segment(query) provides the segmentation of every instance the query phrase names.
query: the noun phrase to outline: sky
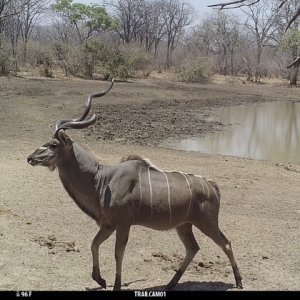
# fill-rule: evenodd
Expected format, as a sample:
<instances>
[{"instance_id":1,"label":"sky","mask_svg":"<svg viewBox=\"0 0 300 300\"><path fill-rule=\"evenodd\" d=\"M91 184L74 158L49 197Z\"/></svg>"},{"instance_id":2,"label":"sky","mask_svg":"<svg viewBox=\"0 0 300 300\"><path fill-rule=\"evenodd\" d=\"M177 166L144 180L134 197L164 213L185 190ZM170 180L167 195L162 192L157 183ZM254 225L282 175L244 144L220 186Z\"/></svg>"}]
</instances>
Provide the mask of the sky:
<instances>
[{"instance_id":1,"label":"sky","mask_svg":"<svg viewBox=\"0 0 300 300\"><path fill-rule=\"evenodd\" d=\"M207 6L211 4L215 4L223 1L215 0L189 0L186 2L189 2L195 9L197 14L201 17L205 16L206 13L209 13L213 11L214 9L207 7Z\"/></svg>"}]
</instances>

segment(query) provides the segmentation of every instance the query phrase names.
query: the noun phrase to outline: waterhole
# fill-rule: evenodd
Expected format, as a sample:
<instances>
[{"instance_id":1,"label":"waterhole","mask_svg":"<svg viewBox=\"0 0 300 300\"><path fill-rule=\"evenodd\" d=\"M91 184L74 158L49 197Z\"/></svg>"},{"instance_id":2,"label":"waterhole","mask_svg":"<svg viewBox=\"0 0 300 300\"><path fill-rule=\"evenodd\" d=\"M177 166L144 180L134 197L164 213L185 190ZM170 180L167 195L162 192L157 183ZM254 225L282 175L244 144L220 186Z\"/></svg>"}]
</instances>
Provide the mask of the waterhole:
<instances>
[{"instance_id":1,"label":"waterhole","mask_svg":"<svg viewBox=\"0 0 300 300\"><path fill-rule=\"evenodd\" d=\"M195 151L205 153L227 155L262 160L269 160L275 162L283 162L300 163L300 102L269 102L271 103L258 104L247 106L242 105L217 109L214 114L210 118L211 121L219 121L226 125L224 131L197 137L189 137L179 140L174 138L170 138L164 141L161 146L178 150Z\"/></svg>"}]
</instances>

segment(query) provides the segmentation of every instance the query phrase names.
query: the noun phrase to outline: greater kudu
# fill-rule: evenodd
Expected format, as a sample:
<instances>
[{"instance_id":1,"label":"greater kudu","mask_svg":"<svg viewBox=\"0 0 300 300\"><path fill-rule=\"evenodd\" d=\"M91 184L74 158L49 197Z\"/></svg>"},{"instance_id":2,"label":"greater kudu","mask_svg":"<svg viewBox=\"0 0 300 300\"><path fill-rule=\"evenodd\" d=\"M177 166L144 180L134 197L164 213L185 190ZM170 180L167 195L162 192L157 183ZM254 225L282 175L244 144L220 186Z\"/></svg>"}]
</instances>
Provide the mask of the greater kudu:
<instances>
[{"instance_id":1,"label":"greater kudu","mask_svg":"<svg viewBox=\"0 0 300 300\"><path fill-rule=\"evenodd\" d=\"M178 270L168 284L167 289L174 288L199 249L192 231L192 224L199 229L221 247L229 259L233 270L237 287L242 289L242 279L233 255L231 244L220 230L218 224L218 217L220 202L220 193L217 184L201 176L174 171L170 172L165 172L151 164L148 160L136 155L132 155L122 160L121 164L110 166L101 165L78 145L66 135L65 130L72 128L77 129L86 127L95 122L96 116L86 119L89 113L92 99L107 94L112 87L113 81L108 89L98 94L91 95L88 99L84 112L80 118L57 122L53 138L28 157L28 162L34 166L39 165L48 167L51 171L57 167L61 181L65 189L83 211L95 220L101 228L93 240L91 247L93 262L92 278L105 289L107 284L100 274L99 261L99 246L116 230L115 258L116 262L116 272L114 290L121 290L121 273L122 261L131 225L140 225L159 230L165 230L176 228L179 237L185 247L186 255Z\"/></svg>"}]
</instances>

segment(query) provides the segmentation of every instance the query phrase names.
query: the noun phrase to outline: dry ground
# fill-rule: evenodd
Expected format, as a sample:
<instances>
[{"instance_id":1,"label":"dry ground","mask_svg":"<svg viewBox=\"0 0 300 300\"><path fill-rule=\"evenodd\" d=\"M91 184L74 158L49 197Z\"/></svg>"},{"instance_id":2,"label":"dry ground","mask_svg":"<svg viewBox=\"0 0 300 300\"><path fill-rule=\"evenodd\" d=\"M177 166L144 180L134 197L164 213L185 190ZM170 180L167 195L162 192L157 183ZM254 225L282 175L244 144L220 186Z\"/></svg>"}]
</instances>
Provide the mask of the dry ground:
<instances>
[{"instance_id":1,"label":"dry ground","mask_svg":"<svg viewBox=\"0 0 300 300\"><path fill-rule=\"evenodd\" d=\"M109 95L94 104L100 116L97 125L86 131L70 131L69 135L99 158L102 163L111 164L118 162L122 156L132 153L138 153L147 157L160 167L168 170L175 169L207 176L218 182L222 195L220 226L230 240L244 281L245 290L300 290L300 231L299 225L300 165L284 166L268 162L163 149L156 146L165 136L203 133L222 129L222 124L205 122L202 117L213 113L212 107L263 101L286 100L300 100L300 89L291 89L285 86L261 85L257 86L234 83L204 85L186 84L157 80L140 80L129 83L117 83ZM90 244L97 231L97 225L80 211L64 190L60 182L56 171L51 173L45 168L33 168L27 164L26 159L31 152L51 138L50 125L59 119L76 116L82 108L87 95L108 86L103 82L76 80L56 80L13 78L0 78L0 277L0 290L83 290L97 288L97 284L91 279L91 262ZM133 226L125 255L123 266L123 289L161 289L173 275L180 260L184 255L184 248L173 230L161 232ZM194 230L201 249L180 281L177 290L234 290L234 279L228 260L220 249L203 234ZM101 272L108 284L108 289L112 289L115 271L114 254L114 235L100 247Z\"/></svg>"}]
</instances>

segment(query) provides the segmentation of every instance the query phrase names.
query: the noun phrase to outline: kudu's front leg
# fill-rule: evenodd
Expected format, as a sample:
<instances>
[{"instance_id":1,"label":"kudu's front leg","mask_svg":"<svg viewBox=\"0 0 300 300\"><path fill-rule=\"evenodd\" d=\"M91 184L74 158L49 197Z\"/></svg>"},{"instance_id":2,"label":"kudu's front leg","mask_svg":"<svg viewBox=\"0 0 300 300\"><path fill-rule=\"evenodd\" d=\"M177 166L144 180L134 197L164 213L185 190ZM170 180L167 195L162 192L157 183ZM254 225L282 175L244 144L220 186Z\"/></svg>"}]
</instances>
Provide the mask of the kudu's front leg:
<instances>
[{"instance_id":1,"label":"kudu's front leg","mask_svg":"<svg viewBox=\"0 0 300 300\"><path fill-rule=\"evenodd\" d=\"M130 228L130 225L124 224L120 224L116 226L116 239L115 250L116 270L116 274L114 286L113 290L116 291L121 290L121 279L122 263L124 255L126 245L128 240Z\"/></svg>"},{"instance_id":2,"label":"kudu's front leg","mask_svg":"<svg viewBox=\"0 0 300 300\"><path fill-rule=\"evenodd\" d=\"M102 243L108 238L109 238L114 231L115 230L115 226L114 225L106 224L102 224L100 229L96 236L95 237L92 242L91 249L92 253L93 265L92 277L98 284L104 288L106 288L106 281L102 278L100 274L99 259L99 248Z\"/></svg>"}]
</instances>

